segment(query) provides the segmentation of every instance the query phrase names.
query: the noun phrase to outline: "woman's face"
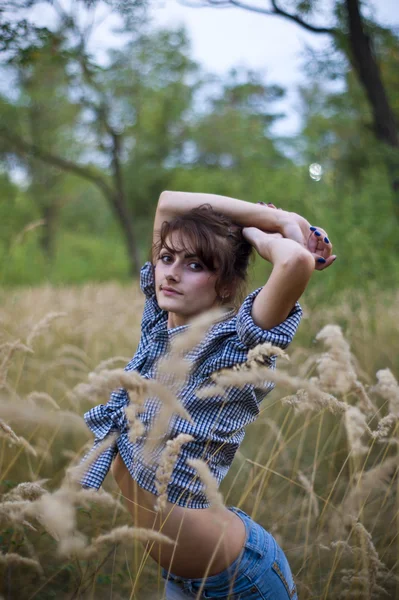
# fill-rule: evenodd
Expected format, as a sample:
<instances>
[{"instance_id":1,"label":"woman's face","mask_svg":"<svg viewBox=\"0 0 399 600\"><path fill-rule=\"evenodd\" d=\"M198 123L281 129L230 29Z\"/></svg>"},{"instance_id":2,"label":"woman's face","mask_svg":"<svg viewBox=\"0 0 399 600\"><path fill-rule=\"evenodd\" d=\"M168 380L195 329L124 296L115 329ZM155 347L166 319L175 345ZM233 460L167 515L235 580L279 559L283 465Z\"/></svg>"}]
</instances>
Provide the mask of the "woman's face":
<instances>
[{"instance_id":1,"label":"woman's face","mask_svg":"<svg viewBox=\"0 0 399 600\"><path fill-rule=\"evenodd\" d=\"M215 288L217 273L210 271L194 253L181 250L180 236L175 231L166 241L172 247L176 248L175 252L170 252L164 246L160 251L159 257L155 266L155 278L156 296L160 308L169 312L168 328L186 324L194 317L209 309L220 305L220 300L217 295ZM175 293L169 292L167 288L174 289ZM184 238L185 246L190 247Z\"/></svg>"}]
</instances>

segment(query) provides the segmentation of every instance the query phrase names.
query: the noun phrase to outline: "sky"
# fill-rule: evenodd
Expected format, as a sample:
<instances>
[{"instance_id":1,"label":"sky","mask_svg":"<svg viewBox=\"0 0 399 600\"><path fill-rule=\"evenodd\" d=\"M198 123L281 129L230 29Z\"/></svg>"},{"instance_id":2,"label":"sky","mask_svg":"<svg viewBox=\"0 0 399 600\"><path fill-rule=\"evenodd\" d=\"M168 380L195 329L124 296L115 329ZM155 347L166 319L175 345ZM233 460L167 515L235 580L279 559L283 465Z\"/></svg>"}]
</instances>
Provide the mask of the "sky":
<instances>
[{"instance_id":1,"label":"sky","mask_svg":"<svg viewBox=\"0 0 399 600\"><path fill-rule=\"evenodd\" d=\"M329 36L311 33L286 19L274 16L266 16L236 8L220 9L210 8L191 8L176 0L151 0L153 26L174 28L184 24L191 40L192 58L199 62L205 70L221 76L233 67L244 66L261 72L266 83L282 85L286 90L286 97L272 106L276 112L284 112L286 116L275 123L273 133L277 135L288 136L296 133L300 127L298 85L304 82L304 50L307 46L317 51L325 48L329 41ZM116 15L107 16L107 10L97 4L95 11L91 11L88 18L82 15L82 21L95 23L90 39L90 47L100 62L105 61L106 48L120 46L122 38L112 31L119 24ZM362 5L369 5L379 23L383 25L399 26L398 0L369 0ZM39 25L50 24L54 21L54 10L47 2L36 6L31 12L31 16ZM318 20L316 24L327 24L328 9L335 0L319 0ZM268 6L269 0L246 0L249 5ZM60 5L77 7L82 5L71 0L59 0ZM281 5L288 6L287 0L281 0Z\"/></svg>"},{"instance_id":2,"label":"sky","mask_svg":"<svg viewBox=\"0 0 399 600\"><path fill-rule=\"evenodd\" d=\"M295 133L299 126L297 86L303 79L301 65L304 61L303 54L305 44L319 50L328 43L329 37L324 35L316 36L283 19L261 15L239 9L189 8L174 0L164 0L153 12L155 24L173 26L180 22L187 28L192 42L193 58L197 59L205 68L222 75L234 66L245 66L262 72L266 82L280 85L287 89L286 98L272 105L276 111L285 113L286 117L277 121L273 128L274 133L284 135Z\"/></svg>"},{"instance_id":3,"label":"sky","mask_svg":"<svg viewBox=\"0 0 399 600\"><path fill-rule=\"evenodd\" d=\"M312 34L283 18L262 15L236 8L223 9L205 8L197 9L186 6L177 0L152 0L152 12L153 26L175 28L184 24L191 42L191 57L202 65L204 70L222 76L234 67L242 66L262 72L265 83L282 85L287 91L284 99L273 104L274 112L285 113L285 117L276 121L271 130L274 135L288 137L300 131L300 108L297 90L299 84L304 82L304 48L307 46L315 50L321 50L328 42L328 36ZM57 4L69 10L71 6L81 15L81 23L92 26L89 46L100 64L106 62L108 48L120 46L122 42L120 34L114 33L119 24L118 17L102 5L97 3L95 9L88 12L81 9L82 3L75 0L57 0ZM379 24L399 27L399 9L397 0L368 0L362 5L369 4ZM55 9L48 1L39 3L24 16L40 25L52 27L56 21ZM318 26L326 22L322 11L328 9L335 0L319 0ZM14 174L16 182L23 184L26 176L16 169ZM268 5L270 0L245 0L249 4ZM313 167L320 169L320 164L310 165L310 176L318 181L320 177L313 177L311 171ZM284 152L290 156L289 145L284 145ZM0 82L0 87L10 86L10 82ZM282 5L288 6L288 0L281 0Z\"/></svg>"},{"instance_id":4,"label":"sky","mask_svg":"<svg viewBox=\"0 0 399 600\"><path fill-rule=\"evenodd\" d=\"M329 36L311 33L286 19L273 16L266 16L236 8L220 9L210 8L192 8L184 5L177 0L153 0L152 7L153 23L155 27L177 27L184 24L188 32L192 48L192 57L200 63L208 71L222 75L235 66L242 66L261 71L266 82L283 86L287 91L285 99L274 105L276 111L285 113L286 117L276 122L273 130L275 134L284 136L296 133L300 127L298 85L304 81L304 50L306 46L316 50L322 50L329 43ZM399 10L397 0L369 0L369 4L378 22L383 25L399 25ZM91 39L94 47L99 53L104 46L104 30L101 25ZM326 24L330 0L320 0L319 7L324 8L327 14L319 16L317 24ZM109 31L105 36L110 44L118 43ZM267 0L258 0L258 6L270 4ZM253 0L247 0L248 4L254 4Z\"/></svg>"},{"instance_id":5,"label":"sky","mask_svg":"<svg viewBox=\"0 0 399 600\"><path fill-rule=\"evenodd\" d=\"M232 65L242 63L257 68L266 68L270 76L290 83L294 78L298 68L299 54L306 43L318 49L324 45L329 36L311 33L284 18L263 15L237 8L220 9L210 8L190 8L175 0L154 0L152 13L155 23L160 25L175 26L182 22L187 28L191 37L194 56L210 69L216 72L223 72ZM379 23L399 26L399 3L395 0L368 0ZM332 4L331 0L322 0L318 5L325 8L325 15L310 20L318 25L328 24L328 7ZM257 5L270 6L268 0L258 0ZM247 0L246 4L257 4L252 0ZM282 6L289 6L288 2L281 2Z\"/></svg>"}]
</instances>

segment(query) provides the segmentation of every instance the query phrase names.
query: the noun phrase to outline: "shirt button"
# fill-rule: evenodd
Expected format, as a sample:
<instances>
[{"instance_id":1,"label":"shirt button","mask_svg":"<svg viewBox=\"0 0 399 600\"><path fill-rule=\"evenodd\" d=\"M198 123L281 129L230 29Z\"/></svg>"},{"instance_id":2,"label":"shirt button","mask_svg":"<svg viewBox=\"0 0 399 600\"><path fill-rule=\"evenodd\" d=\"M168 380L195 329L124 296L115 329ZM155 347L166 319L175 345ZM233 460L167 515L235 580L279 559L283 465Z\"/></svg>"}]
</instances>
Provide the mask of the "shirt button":
<instances>
[{"instance_id":1,"label":"shirt button","mask_svg":"<svg viewBox=\"0 0 399 600\"><path fill-rule=\"evenodd\" d=\"M252 586L250 591L253 593L257 593L258 591L256 587L257 586Z\"/></svg>"}]
</instances>

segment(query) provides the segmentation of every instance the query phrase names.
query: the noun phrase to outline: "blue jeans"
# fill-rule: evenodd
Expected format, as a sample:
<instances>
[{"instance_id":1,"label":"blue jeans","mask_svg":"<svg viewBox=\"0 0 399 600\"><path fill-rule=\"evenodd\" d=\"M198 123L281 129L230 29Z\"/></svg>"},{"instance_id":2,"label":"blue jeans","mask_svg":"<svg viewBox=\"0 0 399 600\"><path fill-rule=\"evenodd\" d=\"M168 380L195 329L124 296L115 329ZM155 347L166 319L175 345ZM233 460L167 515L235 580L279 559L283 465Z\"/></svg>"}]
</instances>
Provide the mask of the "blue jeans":
<instances>
[{"instance_id":1,"label":"blue jeans","mask_svg":"<svg viewBox=\"0 0 399 600\"><path fill-rule=\"evenodd\" d=\"M227 508L238 515L243 521L246 531L246 540L243 550L235 561L226 569L216 575L208 576L205 581L201 578L189 578L179 577L162 569L162 578L167 579L166 586L166 600L183 600L201 598L224 600L298 600L296 589L288 562L283 552L271 534L253 520L243 510L233 507ZM202 593L198 594L202 585Z\"/></svg>"}]
</instances>

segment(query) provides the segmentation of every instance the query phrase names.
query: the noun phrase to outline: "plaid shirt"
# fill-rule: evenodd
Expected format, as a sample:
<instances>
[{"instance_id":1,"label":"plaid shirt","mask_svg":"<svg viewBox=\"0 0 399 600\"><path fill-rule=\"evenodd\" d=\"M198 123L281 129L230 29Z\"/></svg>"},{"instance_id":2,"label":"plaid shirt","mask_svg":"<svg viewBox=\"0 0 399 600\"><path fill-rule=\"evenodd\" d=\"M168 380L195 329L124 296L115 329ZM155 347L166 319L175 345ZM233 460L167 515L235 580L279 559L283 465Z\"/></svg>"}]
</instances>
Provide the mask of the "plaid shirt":
<instances>
[{"instance_id":1,"label":"plaid shirt","mask_svg":"<svg viewBox=\"0 0 399 600\"><path fill-rule=\"evenodd\" d=\"M200 399L196 397L195 390L211 382L210 375L215 371L245 362L248 350L265 341L285 349L292 340L301 319L302 311L298 302L284 322L268 330L264 330L255 324L251 315L253 301L262 288L260 287L248 295L237 313L233 309L209 329L205 337L189 354L192 366L186 385L177 397L191 416L193 424L175 414L170 421L167 438L172 439L180 433L190 433L195 439L183 445L174 467L167 491L169 502L191 508L205 508L210 506L197 472L186 463L186 458L200 458L206 461L214 477L220 483L226 474L244 437L244 427L258 417L260 402L275 385L267 381L262 388L247 384L241 388L229 386L224 397L218 395ZM101 486L115 456L119 452L132 477L141 487L157 495L155 483L156 460L149 465L142 458L142 450L145 439L145 434L137 438L135 444L130 441L128 435L128 422L124 409L129 402L128 392L121 388L112 393L107 404L96 406L84 414L85 422L95 435L94 445L82 460L82 462L111 431L117 431L119 435L114 446L106 449L89 467L81 481L81 486L97 488ZM154 268L151 262L146 262L141 269L140 286L145 295L145 302L141 325L141 338L135 355L125 368L126 372L136 370L143 378L154 378L157 359L167 352L170 339L186 329L188 325L167 329L168 312L159 307L155 293ZM145 402L143 411L138 415L148 433L159 406L158 400L149 398ZM269 359L270 368L275 369L275 356Z\"/></svg>"}]
</instances>

